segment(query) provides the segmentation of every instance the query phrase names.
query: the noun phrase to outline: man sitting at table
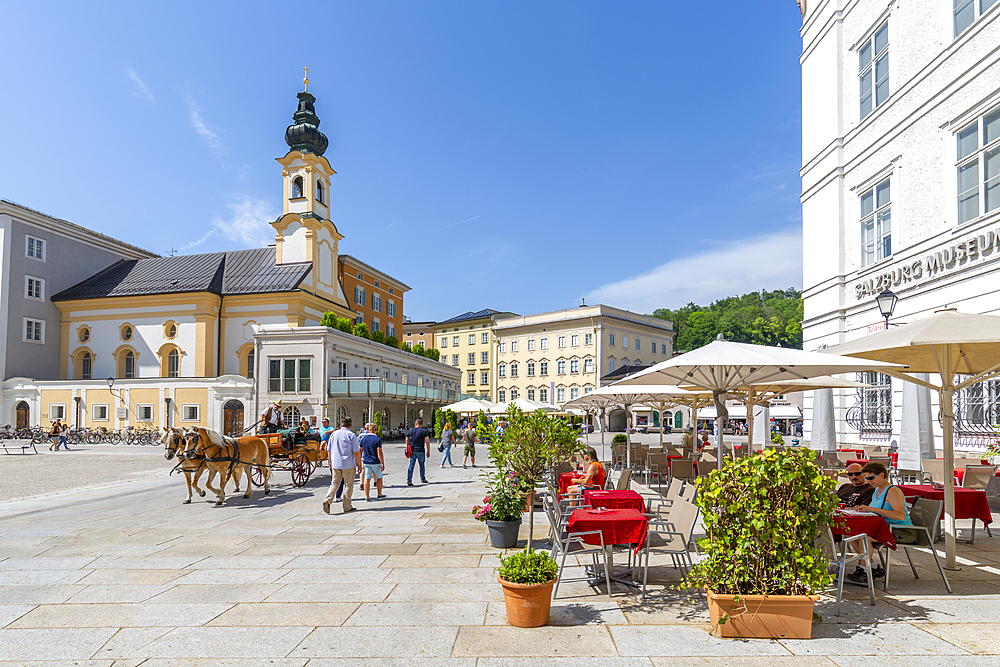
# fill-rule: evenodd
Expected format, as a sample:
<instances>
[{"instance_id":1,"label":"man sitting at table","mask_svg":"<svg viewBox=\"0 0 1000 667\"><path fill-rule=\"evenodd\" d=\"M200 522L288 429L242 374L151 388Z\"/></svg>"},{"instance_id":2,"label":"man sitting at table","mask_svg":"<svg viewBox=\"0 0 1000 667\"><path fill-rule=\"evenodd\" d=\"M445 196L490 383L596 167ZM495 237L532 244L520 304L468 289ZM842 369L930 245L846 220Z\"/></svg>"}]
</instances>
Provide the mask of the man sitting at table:
<instances>
[{"instance_id":1,"label":"man sitting at table","mask_svg":"<svg viewBox=\"0 0 1000 667\"><path fill-rule=\"evenodd\" d=\"M849 507L854 507L857 505L869 505L875 488L865 480L861 465L857 464L852 464L847 467L847 475L850 481L842 485L837 489L836 494L842 503Z\"/></svg>"},{"instance_id":2,"label":"man sitting at table","mask_svg":"<svg viewBox=\"0 0 1000 667\"><path fill-rule=\"evenodd\" d=\"M573 477L570 481L571 485L567 489L568 497L574 497L582 493L582 491L588 488L595 488L599 489L603 488L606 478L606 474L604 469L598 458L596 451L593 447L587 447L584 451L583 458L586 469L585 474L581 477Z\"/></svg>"}]
</instances>

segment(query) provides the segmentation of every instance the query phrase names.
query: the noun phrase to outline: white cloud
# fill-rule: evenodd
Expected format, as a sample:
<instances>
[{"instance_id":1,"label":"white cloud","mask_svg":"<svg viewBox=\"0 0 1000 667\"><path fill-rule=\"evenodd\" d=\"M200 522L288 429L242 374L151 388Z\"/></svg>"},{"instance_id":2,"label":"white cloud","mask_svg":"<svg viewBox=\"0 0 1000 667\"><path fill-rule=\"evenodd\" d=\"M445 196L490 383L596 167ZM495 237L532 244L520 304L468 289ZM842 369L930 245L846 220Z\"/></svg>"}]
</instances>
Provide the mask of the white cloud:
<instances>
[{"instance_id":1,"label":"white cloud","mask_svg":"<svg viewBox=\"0 0 1000 667\"><path fill-rule=\"evenodd\" d=\"M802 249L801 228L795 227L778 232L753 238L739 240L690 256L678 257L644 274L601 286L586 295L588 302L605 304L638 312L650 313L659 308L675 309L692 302L705 306L717 299L744 294L755 290L801 287L802 277Z\"/></svg>"},{"instance_id":2,"label":"white cloud","mask_svg":"<svg viewBox=\"0 0 1000 667\"><path fill-rule=\"evenodd\" d=\"M155 98L145 84L136 73L135 71L130 68L126 70L126 72L133 84L131 92L135 97L156 102Z\"/></svg>"},{"instance_id":3,"label":"white cloud","mask_svg":"<svg viewBox=\"0 0 1000 667\"><path fill-rule=\"evenodd\" d=\"M212 151L220 158L223 150L223 144L219 132L208 127L201 115L201 110L188 93L186 100L188 107L190 122L198 134L205 142Z\"/></svg>"},{"instance_id":4,"label":"white cloud","mask_svg":"<svg viewBox=\"0 0 1000 667\"><path fill-rule=\"evenodd\" d=\"M204 235L199 239L195 241L189 243L183 246L179 250L182 252L188 250L197 246L205 242L219 230L216 228L211 229Z\"/></svg>"},{"instance_id":5,"label":"white cloud","mask_svg":"<svg viewBox=\"0 0 1000 667\"><path fill-rule=\"evenodd\" d=\"M231 213L230 218L225 220L218 217L213 220L214 231L218 231L227 239L248 248L260 248L274 242L275 235L274 230L269 223L275 220L279 215L268 200L249 197L243 197L232 201L227 206Z\"/></svg>"}]
</instances>

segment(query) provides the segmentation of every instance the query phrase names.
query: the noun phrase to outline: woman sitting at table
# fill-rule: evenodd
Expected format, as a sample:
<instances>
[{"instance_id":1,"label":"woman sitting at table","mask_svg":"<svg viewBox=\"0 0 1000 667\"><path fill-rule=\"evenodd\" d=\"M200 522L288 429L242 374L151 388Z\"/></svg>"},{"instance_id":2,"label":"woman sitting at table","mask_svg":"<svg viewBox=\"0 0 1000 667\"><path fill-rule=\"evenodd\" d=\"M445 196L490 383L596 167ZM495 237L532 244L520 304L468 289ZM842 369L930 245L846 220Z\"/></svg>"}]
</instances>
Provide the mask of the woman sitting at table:
<instances>
[{"instance_id":1,"label":"woman sitting at table","mask_svg":"<svg viewBox=\"0 0 1000 667\"><path fill-rule=\"evenodd\" d=\"M908 514L908 508L902 491L888 481L888 471L882 463L870 462L861 468L866 481L875 488L869 505L856 505L853 509L864 512L869 512L882 517L891 528L913 526ZM916 541L917 535L915 531L894 531L896 543L911 543ZM859 565L853 574L845 575L847 579L855 583L867 584L867 576L863 568ZM880 565L872 569L872 578L881 578L885 576L884 568ZM873 554L876 543L869 537L869 553Z\"/></svg>"},{"instance_id":2,"label":"woman sitting at table","mask_svg":"<svg viewBox=\"0 0 1000 667\"><path fill-rule=\"evenodd\" d=\"M568 496L573 497L578 496L583 490L596 488L597 489L603 488L606 478L606 473L598 458L596 451L593 447L587 447L584 451L583 457L585 468L585 474L581 477L573 477L570 481L570 485L567 489Z\"/></svg>"}]
</instances>

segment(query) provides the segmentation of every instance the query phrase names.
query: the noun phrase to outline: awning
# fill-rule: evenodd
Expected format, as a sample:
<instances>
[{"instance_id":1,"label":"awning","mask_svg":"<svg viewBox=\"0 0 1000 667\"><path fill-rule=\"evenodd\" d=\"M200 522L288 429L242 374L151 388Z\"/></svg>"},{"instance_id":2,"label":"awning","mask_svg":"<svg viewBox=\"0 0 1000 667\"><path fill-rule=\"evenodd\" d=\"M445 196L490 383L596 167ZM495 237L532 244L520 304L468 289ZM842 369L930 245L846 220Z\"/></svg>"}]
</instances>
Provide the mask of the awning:
<instances>
[{"instance_id":1,"label":"awning","mask_svg":"<svg viewBox=\"0 0 1000 667\"><path fill-rule=\"evenodd\" d=\"M774 419L802 419L800 408L795 406L787 405L785 406L769 406L770 417ZM746 406L728 406L729 419L747 419L747 411ZM714 420L717 416L716 408L713 405L699 410L697 415L699 420Z\"/></svg>"}]
</instances>

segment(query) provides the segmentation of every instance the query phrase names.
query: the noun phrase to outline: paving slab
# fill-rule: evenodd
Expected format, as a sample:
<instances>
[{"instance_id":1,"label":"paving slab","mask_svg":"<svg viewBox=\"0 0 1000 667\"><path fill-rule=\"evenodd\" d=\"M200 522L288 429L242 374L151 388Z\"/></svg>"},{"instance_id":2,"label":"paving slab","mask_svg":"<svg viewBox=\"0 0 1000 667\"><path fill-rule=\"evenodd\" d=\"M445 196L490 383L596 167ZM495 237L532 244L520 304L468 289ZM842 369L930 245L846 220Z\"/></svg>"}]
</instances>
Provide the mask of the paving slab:
<instances>
[{"instance_id":1,"label":"paving slab","mask_svg":"<svg viewBox=\"0 0 1000 667\"><path fill-rule=\"evenodd\" d=\"M494 582L489 584L465 583L441 583L431 586L420 584L397 584L385 602L413 602L436 601L440 602L475 601L502 599L502 589L499 584Z\"/></svg>"},{"instance_id":2,"label":"paving slab","mask_svg":"<svg viewBox=\"0 0 1000 667\"><path fill-rule=\"evenodd\" d=\"M417 626L413 627L363 627L317 628L291 652L290 657L325 657L348 658L377 657L426 658L450 658L458 627Z\"/></svg>"},{"instance_id":3,"label":"paving slab","mask_svg":"<svg viewBox=\"0 0 1000 667\"><path fill-rule=\"evenodd\" d=\"M996 655L1000 653L1000 626L994 623L930 623L913 627L918 627L965 652Z\"/></svg>"},{"instance_id":4,"label":"paving slab","mask_svg":"<svg viewBox=\"0 0 1000 667\"><path fill-rule=\"evenodd\" d=\"M414 626L447 626L482 625L486 616L487 602L415 602L413 603L363 603L343 625L348 626L395 626L399 627Z\"/></svg>"},{"instance_id":5,"label":"paving slab","mask_svg":"<svg viewBox=\"0 0 1000 667\"><path fill-rule=\"evenodd\" d=\"M202 584L188 585L178 584L149 600L150 603L183 603L193 600L204 602L236 603L243 602L259 602L281 589L281 584Z\"/></svg>"},{"instance_id":6,"label":"paving slab","mask_svg":"<svg viewBox=\"0 0 1000 667\"><path fill-rule=\"evenodd\" d=\"M503 658L478 658L477 667L652 667L653 664L649 658L641 657L630 657L626 658L618 657L542 657L518 658L507 657Z\"/></svg>"},{"instance_id":7,"label":"paving slab","mask_svg":"<svg viewBox=\"0 0 1000 667\"><path fill-rule=\"evenodd\" d=\"M47 604L63 602L84 589L83 585L19 585L17 586L0 586L0 604Z\"/></svg>"},{"instance_id":8,"label":"paving slab","mask_svg":"<svg viewBox=\"0 0 1000 667\"><path fill-rule=\"evenodd\" d=\"M69 598L66 602L70 604L79 603L137 603L146 601L170 589L174 584L152 585L131 585L96 584L88 586L78 593Z\"/></svg>"},{"instance_id":9,"label":"paving slab","mask_svg":"<svg viewBox=\"0 0 1000 667\"><path fill-rule=\"evenodd\" d=\"M225 627L177 628L141 648L151 658L251 658L259 660L266 658L285 658L313 629L309 627L271 627L266 632L259 628Z\"/></svg>"},{"instance_id":10,"label":"paving slab","mask_svg":"<svg viewBox=\"0 0 1000 667\"><path fill-rule=\"evenodd\" d=\"M41 660L56 661L88 660L116 633L117 628L47 628L43 629L0 629L0 656L7 660L14 661Z\"/></svg>"},{"instance_id":11,"label":"paving slab","mask_svg":"<svg viewBox=\"0 0 1000 667\"><path fill-rule=\"evenodd\" d=\"M319 626L341 626L359 607L358 603L297 602L292 603L239 603L208 622L207 626L257 627L296 627Z\"/></svg>"},{"instance_id":12,"label":"paving slab","mask_svg":"<svg viewBox=\"0 0 1000 667\"><path fill-rule=\"evenodd\" d=\"M266 599L267 602L383 602L394 588L395 584L351 584L335 583L333 584L291 584L285 585Z\"/></svg>"},{"instance_id":13,"label":"paving slab","mask_svg":"<svg viewBox=\"0 0 1000 667\"><path fill-rule=\"evenodd\" d=\"M905 655L958 654L966 651L928 631L929 624L886 623L873 627L863 627L824 623L813 625L812 640L785 639L780 642L794 655L867 655L880 654ZM961 627L970 627L967 623Z\"/></svg>"},{"instance_id":14,"label":"paving slab","mask_svg":"<svg viewBox=\"0 0 1000 667\"><path fill-rule=\"evenodd\" d=\"M456 657L491 657L576 656L580 657L597 656L617 656L618 652L607 628L594 626L566 627L518 628L510 626L462 626L459 631L452 655Z\"/></svg>"},{"instance_id":15,"label":"paving slab","mask_svg":"<svg viewBox=\"0 0 1000 667\"><path fill-rule=\"evenodd\" d=\"M721 639L710 636L710 625L687 624L683 625L649 626L611 626L610 631L621 655L631 656L773 656L788 655L791 653L775 640L743 640Z\"/></svg>"},{"instance_id":16,"label":"paving slab","mask_svg":"<svg viewBox=\"0 0 1000 667\"><path fill-rule=\"evenodd\" d=\"M170 632L176 628L168 627L127 627L119 629L100 649L94 656L101 658L111 658L115 660L115 667L122 664L118 661L143 660L146 656L145 647L152 642Z\"/></svg>"},{"instance_id":17,"label":"paving slab","mask_svg":"<svg viewBox=\"0 0 1000 667\"><path fill-rule=\"evenodd\" d=\"M12 628L58 628L147 627L200 626L228 609L232 605L203 603L163 604L144 603L140 604L76 604L40 605L8 626Z\"/></svg>"},{"instance_id":18,"label":"paving slab","mask_svg":"<svg viewBox=\"0 0 1000 667\"><path fill-rule=\"evenodd\" d=\"M650 659L654 667L835 667L835 663L828 657L789 656L730 656L722 657L700 656L668 657L658 656Z\"/></svg>"}]
</instances>

